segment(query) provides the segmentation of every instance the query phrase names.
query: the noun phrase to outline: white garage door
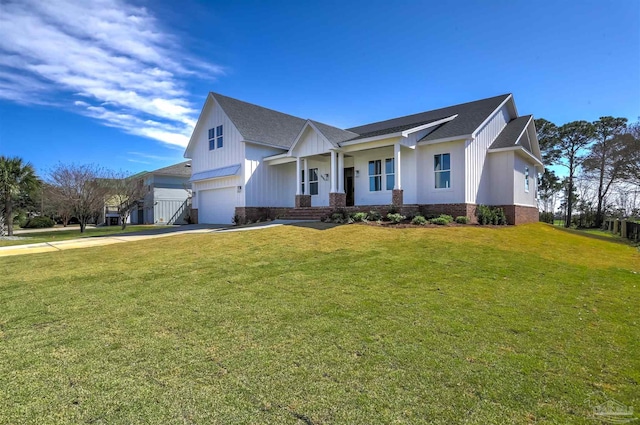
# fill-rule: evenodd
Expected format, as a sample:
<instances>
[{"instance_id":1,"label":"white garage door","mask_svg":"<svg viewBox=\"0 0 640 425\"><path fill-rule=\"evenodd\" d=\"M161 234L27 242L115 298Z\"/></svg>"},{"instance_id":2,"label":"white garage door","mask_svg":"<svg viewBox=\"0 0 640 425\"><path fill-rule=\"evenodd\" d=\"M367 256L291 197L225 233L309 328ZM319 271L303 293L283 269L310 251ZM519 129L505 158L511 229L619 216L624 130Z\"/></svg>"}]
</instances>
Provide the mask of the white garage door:
<instances>
[{"instance_id":1,"label":"white garage door","mask_svg":"<svg viewBox=\"0 0 640 425\"><path fill-rule=\"evenodd\" d=\"M231 224L235 211L236 197L237 195L235 186L234 188L228 188L200 191L198 194L198 219L199 223L212 224Z\"/></svg>"}]
</instances>

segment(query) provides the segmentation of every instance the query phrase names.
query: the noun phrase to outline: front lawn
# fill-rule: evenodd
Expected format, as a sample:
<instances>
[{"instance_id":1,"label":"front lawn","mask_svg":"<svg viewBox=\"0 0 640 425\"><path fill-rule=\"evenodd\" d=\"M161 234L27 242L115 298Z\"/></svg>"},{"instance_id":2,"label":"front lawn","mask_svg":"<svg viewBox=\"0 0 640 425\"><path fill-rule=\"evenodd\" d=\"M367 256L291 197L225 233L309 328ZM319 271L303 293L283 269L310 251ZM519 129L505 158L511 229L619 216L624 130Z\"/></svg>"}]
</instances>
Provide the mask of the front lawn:
<instances>
[{"instance_id":1,"label":"front lawn","mask_svg":"<svg viewBox=\"0 0 640 425\"><path fill-rule=\"evenodd\" d=\"M640 411L640 252L632 246L569 233L545 224L498 228L466 227L398 229L358 225L340 226L326 230L289 226L245 232L186 235L95 248L0 258L0 423L247 424L309 424L468 423L473 424L594 423L592 404L611 399Z\"/></svg>"}]
</instances>

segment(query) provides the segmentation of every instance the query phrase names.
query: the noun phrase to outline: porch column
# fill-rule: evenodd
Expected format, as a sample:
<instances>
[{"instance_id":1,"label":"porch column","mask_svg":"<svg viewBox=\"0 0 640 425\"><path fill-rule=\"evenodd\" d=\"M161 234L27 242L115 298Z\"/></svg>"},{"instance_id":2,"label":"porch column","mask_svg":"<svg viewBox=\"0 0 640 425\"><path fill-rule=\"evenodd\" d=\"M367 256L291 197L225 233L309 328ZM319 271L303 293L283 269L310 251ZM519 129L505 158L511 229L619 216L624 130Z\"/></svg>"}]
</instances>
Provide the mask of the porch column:
<instances>
[{"instance_id":1,"label":"porch column","mask_svg":"<svg viewBox=\"0 0 640 425\"><path fill-rule=\"evenodd\" d=\"M296 157L296 184L297 182L296 189L296 195L300 195L302 194L301 189L301 161L300 157Z\"/></svg>"},{"instance_id":2,"label":"porch column","mask_svg":"<svg viewBox=\"0 0 640 425\"><path fill-rule=\"evenodd\" d=\"M338 193L343 193L345 192L344 187L344 153L340 152L338 154L338 173L337 171L338 177Z\"/></svg>"},{"instance_id":3,"label":"porch column","mask_svg":"<svg viewBox=\"0 0 640 425\"><path fill-rule=\"evenodd\" d=\"M395 143L394 148L395 156L394 154L395 179L394 190L402 190L401 179L401 147L399 143Z\"/></svg>"},{"instance_id":4,"label":"porch column","mask_svg":"<svg viewBox=\"0 0 640 425\"><path fill-rule=\"evenodd\" d=\"M310 195L309 184L309 175L308 159L304 157L303 161L305 181L304 180L305 187L303 191L302 189L303 194L307 194L308 192Z\"/></svg>"},{"instance_id":5,"label":"porch column","mask_svg":"<svg viewBox=\"0 0 640 425\"><path fill-rule=\"evenodd\" d=\"M394 187L392 191L392 205L399 206L403 206L403 193L401 181L402 172L401 161L401 146L399 142L394 145Z\"/></svg>"},{"instance_id":6,"label":"porch column","mask_svg":"<svg viewBox=\"0 0 640 425\"><path fill-rule=\"evenodd\" d=\"M337 169L336 152L332 150L331 153L331 169L330 182L331 180L330 189L330 193L336 193L336 179Z\"/></svg>"}]
</instances>

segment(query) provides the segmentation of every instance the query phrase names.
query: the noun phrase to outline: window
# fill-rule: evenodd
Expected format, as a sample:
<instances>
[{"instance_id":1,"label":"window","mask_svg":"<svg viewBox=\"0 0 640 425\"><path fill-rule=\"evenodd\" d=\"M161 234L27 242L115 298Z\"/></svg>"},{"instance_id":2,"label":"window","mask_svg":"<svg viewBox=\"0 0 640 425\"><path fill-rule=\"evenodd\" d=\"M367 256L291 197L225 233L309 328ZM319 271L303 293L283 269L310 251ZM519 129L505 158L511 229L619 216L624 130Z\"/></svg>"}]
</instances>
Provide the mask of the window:
<instances>
[{"instance_id":1,"label":"window","mask_svg":"<svg viewBox=\"0 0 640 425\"><path fill-rule=\"evenodd\" d=\"M215 130L216 129L212 128L208 130L209 149L210 150L216 149L215 148Z\"/></svg>"},{"instance_id":2,"label":"window","mask_svg":"<svg viewBox=\"0 0 640 425\"><path fill-rule=\"evenodd\" d=\"M524 178L524 188L526 192L529 192L529 167L525 167Z\"/></svg>"},{"instance_id":3,"label":"window","mask_svg":"<svg viewBox=\"0 0 640 425\"><path fill-rule=\"evenodd\" d=\"M301 181L302 185L301 192L304 196L305 192L305 171L303 168L301 171Z\"/></svg>"},{"instance_id":4,"label":"window","mask_svg":"<svg viewBox=\"0 0 640 425\"><path fill-rule=\"evenodd\" d=\"M435 188L439 189L444 188L450 188L450 153L440 154L434 155L434 162L435 184Z\"/></svg>"},{"instance_id":5,"label":"window","mask_svg":"<svg viewBox=\"0 0 640 425\"><path fill-rule=\"evenodd\" d=\"M386 187L386 190L392 190L394 189L395 181L395 167L394 158L390 158L385 160Z\"/></svg>"},{"instance_id":6,"label":"window","mask_svg":"<svg viewBox=\"0 0 640 425\"><path fill-rule=\"evenodd\" d=\"M223 146L223 126L221 125L216 127L216 132L217 144L217 148L222 148Z\"/></svg>"},{"instance_id":7,"label":"window","mask_svg":"<svg viewBox=\"0 0 640 425\"><path fill-rule=\"evenodd\" d=\"M375 160L373 161L369 161L369 173L370 191L382 191L381 178L381 160Z\"/></svg>"},{"instance_id":8,"label":"window","mask_svg":"<svg viewBox=\"0 0 640 425\"><path fill-rule=\"evenodd\" d=\"M312 195L318 195L318 168L313 168L309 169L309 194Z\"/></svg>"}]
</instances>

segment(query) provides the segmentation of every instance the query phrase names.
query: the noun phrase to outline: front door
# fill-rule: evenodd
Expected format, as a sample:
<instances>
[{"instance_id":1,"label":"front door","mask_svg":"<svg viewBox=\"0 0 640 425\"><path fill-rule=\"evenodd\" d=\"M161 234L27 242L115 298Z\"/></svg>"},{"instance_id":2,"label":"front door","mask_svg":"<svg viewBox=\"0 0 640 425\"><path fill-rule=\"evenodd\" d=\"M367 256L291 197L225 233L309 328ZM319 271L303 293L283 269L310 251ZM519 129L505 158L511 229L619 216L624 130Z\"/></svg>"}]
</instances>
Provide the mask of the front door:
<instances>
[{"instance_id":1,"label":"front door","mask_svg":"<svg viewBox=\"0 0 640 425\"><path fill-rule=\"evenodd\" d=\"M346 206L354 206L354 168L352 167L350 168L344 168L344 178L346 198Z\"/></svg>"}]
</instances>

